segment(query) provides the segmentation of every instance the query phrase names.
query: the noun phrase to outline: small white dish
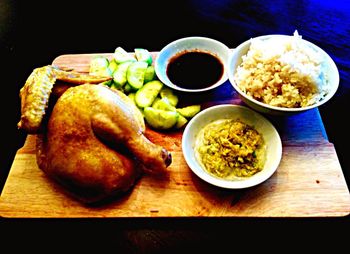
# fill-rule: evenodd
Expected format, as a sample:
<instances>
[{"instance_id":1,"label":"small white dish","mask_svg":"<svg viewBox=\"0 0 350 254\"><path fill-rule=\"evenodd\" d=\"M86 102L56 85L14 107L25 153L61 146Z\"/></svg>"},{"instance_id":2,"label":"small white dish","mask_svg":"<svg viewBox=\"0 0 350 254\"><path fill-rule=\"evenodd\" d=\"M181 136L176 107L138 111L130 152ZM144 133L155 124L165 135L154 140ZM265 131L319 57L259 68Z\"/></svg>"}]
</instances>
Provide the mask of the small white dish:
<instances>
[{"instance_id":1,"label":"small white dish","mask_svg":"<svg viewBox=\"0 0 350 254\"><path fill-rule=\"evenodd\" d=\"M201 179L213 185L224 188L231 189L240 189L254 186L259 184L271 177L278 167L282 157L282 143L279 134L273 125L264 117L260 114L246 107L237 105L227 104L221 105L213 106L202 111L192 118L187 125L184 131L182 139L182 150L186 161L191 170ZM206 171L197 160L195 153L195 144L198 134L203 127L216 120L223 119L236 119L238 118L247 124L254 127L263 136L266 148L266 160L263 169L259 172L249 177L236 180L227 180L216 177Z\"/></svg>"},{"instance_id":2,"label":"small white dish","mask_svg":"<svg viewBox=\"0 0 350 254\"><path fill-rule=\"evenodd\" d=\"M226 71L226 66L230 52L231 52L229 48L224 44L216 40L210 38L204 37L195 37L188 37L176 40L170 43L163 48L159 53L155 61L155 71L159 79L166 85L176 90L187 92L201 92L213 89L219 86L224 83L228 79ZM211 85L207 87L198 89L190 89L181 87L171 82L167 74L167 67L171 59L182 52L188 51L192 51L194 50L201 51L210 53L215 56L219 59L223 66L223 73L221 77L218 81Z\"/></svg>"}]
</instances>

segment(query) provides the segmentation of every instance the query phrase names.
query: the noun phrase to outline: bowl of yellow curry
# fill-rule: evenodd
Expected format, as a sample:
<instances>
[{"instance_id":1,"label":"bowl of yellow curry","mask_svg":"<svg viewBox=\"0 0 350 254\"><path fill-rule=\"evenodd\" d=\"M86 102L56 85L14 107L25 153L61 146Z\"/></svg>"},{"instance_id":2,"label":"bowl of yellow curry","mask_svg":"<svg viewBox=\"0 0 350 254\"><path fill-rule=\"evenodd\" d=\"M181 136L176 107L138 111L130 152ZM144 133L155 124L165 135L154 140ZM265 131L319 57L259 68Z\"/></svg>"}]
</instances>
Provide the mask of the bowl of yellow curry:
<instances>
[{"instance_id":1,"label":"bowl of yellow curry","mask_svg":"<svg viewBox=\"0 0 350 254\"><path fill-rule=\"evenodd\" d=\"M280 137L274 126L264 117L260 114L244 106L227 104L210 107L202 111L189 121L184 131L182 141L182 150L186 161L193 173L203 180L213 185L224 188L233 189L238 189L250 187L260 184L272 176L279 166L282 156L282 145Z\"/></svg>"}]
</instances>

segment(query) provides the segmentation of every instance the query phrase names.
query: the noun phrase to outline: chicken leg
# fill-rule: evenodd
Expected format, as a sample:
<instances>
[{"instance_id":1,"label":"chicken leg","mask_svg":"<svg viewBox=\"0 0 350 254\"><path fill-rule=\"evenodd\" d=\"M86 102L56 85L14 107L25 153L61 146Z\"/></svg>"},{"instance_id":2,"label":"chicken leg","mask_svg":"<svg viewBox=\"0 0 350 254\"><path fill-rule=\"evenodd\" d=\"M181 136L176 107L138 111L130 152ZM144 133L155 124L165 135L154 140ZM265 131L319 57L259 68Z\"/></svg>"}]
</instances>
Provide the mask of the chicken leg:
<instances>
[{"instance_id":1,"label":"chicken leg","mask_svg":"<svg viewBox=\"0 0 350 254\"><path fill-rule=\"evenodd\" d=\"M86 84L68 88L57 101L50 116L47 127L47 133L38 136L37 147L37 159L39 167L50 176L68 188L72 194L82 201L90 203L95 202L118 193L127 191L132 187L143 169L156 173L166 172L166 169L171 162L171 155L166 149L151 142L144 135L144 122L141 114L126 95L102 85L92 85Z\"/></svg>"}]
</instances>

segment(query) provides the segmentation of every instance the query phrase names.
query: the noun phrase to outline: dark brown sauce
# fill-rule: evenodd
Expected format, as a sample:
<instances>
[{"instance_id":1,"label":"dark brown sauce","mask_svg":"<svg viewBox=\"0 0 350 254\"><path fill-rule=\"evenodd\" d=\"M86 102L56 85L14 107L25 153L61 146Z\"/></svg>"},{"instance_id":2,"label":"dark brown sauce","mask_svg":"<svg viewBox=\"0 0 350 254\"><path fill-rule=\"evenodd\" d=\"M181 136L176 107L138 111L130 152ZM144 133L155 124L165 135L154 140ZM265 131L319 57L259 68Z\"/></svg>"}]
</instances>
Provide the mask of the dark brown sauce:
<instances>
[{"instance_id":1,"label":"dark brown sauce","mask_svg":"<svg viewBox=\"0 0 350 254\"><path fill-rule=\"evenodd\" d=\"M170 59L169 63L167 67L167 73L168 77L172 83L179 87L187 89L201 89L209 87L216 83L219 79L220 80L224 72L224 67L222 63L219 58L210 53L204 51L195 50L191 51L184 51L179 53Z\"/></svg>"}]
</instances>

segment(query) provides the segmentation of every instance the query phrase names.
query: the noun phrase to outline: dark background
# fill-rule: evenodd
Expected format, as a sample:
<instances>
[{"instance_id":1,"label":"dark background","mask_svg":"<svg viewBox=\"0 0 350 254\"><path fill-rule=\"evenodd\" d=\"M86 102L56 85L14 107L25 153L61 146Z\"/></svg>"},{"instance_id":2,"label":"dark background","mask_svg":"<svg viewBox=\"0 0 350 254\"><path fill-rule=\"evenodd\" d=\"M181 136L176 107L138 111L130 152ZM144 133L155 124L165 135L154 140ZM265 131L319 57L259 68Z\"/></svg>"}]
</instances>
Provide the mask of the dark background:
<instances>
[{"instance_id":1,"label":"dark background","mask_svg":"<svg viewBox=\"0 0 350 254\"><path fill-rule=\"evenodd\" d=\"M330 142L334 143L348 185L350 181L350 157L347 149L349 141L348 126L350 98L350 2L343 0L321 1L285 0L287 1L230 0L212 1L208 0L170 1L65 1L8 1L0 0L0 23L1 99L2 137L0 151L0 187L4 184L14 156L18 148L22 146L26 134L19 132L16 126L19 119L19 90L33 69L51 63L54 58L62 54L113 52L116 47L120 46L130 52L136 47L142 47L152 51L158 51L171 41L188 36L207 36L221 41L231 48L252 37L269 34L292 34L296 30L306 39L323 48L335 61L340 73L340 86L335 96L325 105L319 108ZM277 229L270 237L290 241L289 237L284 238L284 234L292 230L298 230L292 242L309 244L310 247L322 246L330 242L328 237L337 235L339 228L346 229L350 222L347 218L263 219L225 218L220 220L190 219L120 220L0 220L9 238L15 237L28 238L36 227L39 233L34 237L54 239L60 238L62 242L74 242L80 234L84 246L89 246L97 238L106 239L106 244L110 244L132 253L145 253L182 250L183 246L188 245L198 250L199 246L209 246L211 241L222 246L221 242L231 243L231 238L249 242L250 237L266 235L266 229ZM318 240L314 242L307 239L317 234ZM224 235L220 233L228 229L234 231ZM62 229L65 234L52 234Z\"/></svg>"}]
</instances>

